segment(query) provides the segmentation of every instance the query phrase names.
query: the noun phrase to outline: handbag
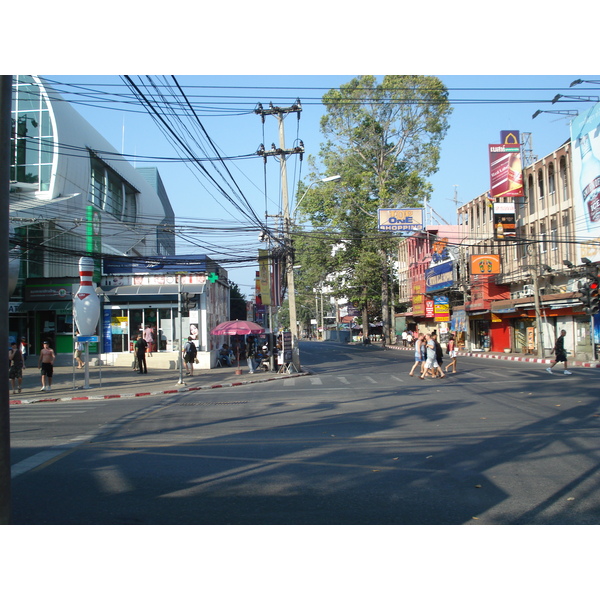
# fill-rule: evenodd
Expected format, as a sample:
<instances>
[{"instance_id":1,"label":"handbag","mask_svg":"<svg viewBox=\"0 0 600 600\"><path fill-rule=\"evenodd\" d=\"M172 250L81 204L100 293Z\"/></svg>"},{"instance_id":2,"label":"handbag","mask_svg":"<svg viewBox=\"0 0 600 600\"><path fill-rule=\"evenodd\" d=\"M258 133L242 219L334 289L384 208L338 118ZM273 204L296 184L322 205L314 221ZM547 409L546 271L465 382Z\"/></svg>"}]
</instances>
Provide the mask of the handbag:
<instances>
[{"instance_id":1,"label":"handbag","mask_svg":"<svg viewBox=\"0 0 600 600\"><path fill-rule=\"evenodd\" d=\"M197 358L194 359L195 364L199 364L199 359Z\"/></svg>"}]
</instances>

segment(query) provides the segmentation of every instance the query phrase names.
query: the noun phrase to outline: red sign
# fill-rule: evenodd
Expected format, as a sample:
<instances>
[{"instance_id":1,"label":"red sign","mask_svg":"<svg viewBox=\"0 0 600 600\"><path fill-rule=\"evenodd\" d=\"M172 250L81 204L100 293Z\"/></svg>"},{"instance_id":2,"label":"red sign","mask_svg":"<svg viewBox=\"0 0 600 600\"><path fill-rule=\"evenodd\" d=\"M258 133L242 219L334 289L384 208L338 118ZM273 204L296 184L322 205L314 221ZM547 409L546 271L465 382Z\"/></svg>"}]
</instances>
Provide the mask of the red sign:
<instances>
[{"instance_id":1,"label":"red sign","mask_svg":"<svg viewBox=\"0 0 600 600\"><path fill-rule=\"evenodd\" d=\"M429 299L425 300L425 317L428 318L433 318L434 316L434 302L432 299Z\"/></svg>"},{"instance_id":2,"label":"red sign","mask_svg":"<svg viewBox=\"0 0 600 600\"><path fill-rule=\"evenodd\" d=\"M494 197L519 197L524 195L523 190L523 180L520 149L520 144L489 144L489 151L490 173L490 195Z\"/></svg>"}]
</instances>

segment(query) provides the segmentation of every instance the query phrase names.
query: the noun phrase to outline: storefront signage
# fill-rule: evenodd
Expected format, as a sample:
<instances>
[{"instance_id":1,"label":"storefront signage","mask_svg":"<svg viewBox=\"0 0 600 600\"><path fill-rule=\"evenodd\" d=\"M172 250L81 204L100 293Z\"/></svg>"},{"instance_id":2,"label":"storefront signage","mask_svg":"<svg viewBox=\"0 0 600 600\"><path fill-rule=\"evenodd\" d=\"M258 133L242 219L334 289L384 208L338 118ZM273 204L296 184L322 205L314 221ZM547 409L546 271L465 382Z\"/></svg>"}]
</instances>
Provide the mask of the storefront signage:
<instances>
[{"instance_id":1,"label":"storefront signage","mask_svg":"<svg viewBox=\"0 0 600 600\"><path fill-rule=\"evenodd\" d=\"M412 312L414 316L424 316L425 312L425 298L424 294L425 290L425 285L424 281L417 282L413 283L412 296Z\"/></svg>"},{"instance_id":2,"label":"storefront signage","mask_svg":"<svg viewBox=\"0 0 600 600\"><path fill-rule=\"evenodd\" d=\"M500 255L485 254L483 255L471 255L471 275L492 275L501 273L500 260Z\"/></svg>"},{"instance_id":3,"label":"storefront signage","mask_svg":"<svg viewBox=\"0 0 600 600\"><path fill-rule=\"evenodd\" d=\"M437 322L446 322L450 320L449 305L449 300L447 296L434 296L434 320Z\"/></svg>"},{"instance_id":4,"label":"storefront signage","mask_svg":"<svg viewBox=\"0 0 600 600\"><path fill-rule=\"evenodd\" d=\"M501 240L516 237L516 221L515 202L495 202L493 206L494 210L494 239Z\"/></svg>"},{"instance_id":5,"label":"storefront signage","mask_svg":"<svg viewBox=\"0 0 600 600\"><path fill-rule=\"evenodd\" d=\"M378 227L379 231L411 231L423 229L423 209L410 208L412 209L378 209Z\"/></svg>"},{"instance_id":6,"label":"storefront signage","mask_svg":"<svg viewBox=\"0 0 600 600\"><path fill-rule=\"evenodd\" d=\"M189 274L177 276L177 275L154 274L152 275L132 275L103 277L101 285L103 289L108 288L112 288L124 286L141 286L174 285L179 283L178 278L180 276L182 285L197 284L206 284L207 279L207 275L203 274Z\"/></svg>"},{"instance_id":7,"label":"storefront signage","mask_svg":"<svg viewBox=\"0 0 600 600\"><path fill-rule=\"evenodd\" d=\"M30 302L34 301L43 302L50 302L58 300L72 301L72 285L78 283L78 278L59 279L31 278L26 280L24 292L24 300Z\"/></svg>"},{"instance_id":8,"label":"storefront signage","mask_svg":"<svg viewBox=\"0 0 600 600\"><path fill-rule=\"evenodd\" d=\"M140 274L140 275L160 272L163 274L174 274L179 272L196 273L205 273L214 271L217 266L214 261L210 260L204 255L180 255L171 257L167 256L158 257L136 258L135 260L113 259L105 259L104 264L104 272L106 275L117 274Z\"/></svg>"},{"instance_id":9,"label":"storefront signage","mask_svg":"<svg viewBox=\"0 0 600 600\"><path fill-rule=\"evenodd\" d=\"M425 317L428 318L434 318L435 313L434 312L434 301L431 299L426 299L425 302Z\"/></svg>"},{"instance_id":10,"label":"storefront signage","mask_svg":"<svg viewBox=\"0 0 600 600\"><path fill-rule=\"evenodd\" d=\"M453 261L449 261L432 267L426 270L425 274L426 284L426 292L429 293L449 288L454 284L453 267Z\"/></svg>"}]
</instances>

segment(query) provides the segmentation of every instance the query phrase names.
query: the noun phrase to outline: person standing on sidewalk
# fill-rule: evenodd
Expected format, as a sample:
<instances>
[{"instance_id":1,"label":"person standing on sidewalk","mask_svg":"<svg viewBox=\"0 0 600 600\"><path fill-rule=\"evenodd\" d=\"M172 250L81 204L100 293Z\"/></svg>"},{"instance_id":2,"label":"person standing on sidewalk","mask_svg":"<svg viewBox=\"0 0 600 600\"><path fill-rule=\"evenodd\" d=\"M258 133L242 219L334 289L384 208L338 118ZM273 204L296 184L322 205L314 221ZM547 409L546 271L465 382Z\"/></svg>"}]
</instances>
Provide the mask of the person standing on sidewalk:
<instances>
[{"instance_id":1,"label":"person standing on sidewalk","mask_svg":"<svg viewBox=\"0 0 600 600\"><path fill-rule=\"evenodd\" d=\"M146 350L148 345L140 333L136 342L134 346L134 350L136 355L140 374L147 374Z\"/></svg>"},{"instance_id":2,"label":"person standing on sidewalk","mask_svg":"<svg viewBox=\"0 0 600 600\"><path fill-rule=\"evenodd\" d=\"M12 386L13 394L17 393L21 393L22 377L22 371L24 362L22 353L17 343L12 341L9 353L9 376ZM15 383L17 383L19 387L15 388Z\"/></svg>"},{"instance_id":3,"label":"person standing on sidewalk","mask_svg":"<svg viewBox=\"0 0 600 600\"><path fill-rule=\"evenodd\" d=\"M54 352L50 347L48 341L44 341L42 350L41 350L38 362L38 366L41 370L41 379L42 387L40 391L51 391L51 387L53 374L53 366L56 356Z\"/></svg>"},{"instance_id":4,"label":"person standing on sidewalk","mask_svg":"<svg viewBox=\"0 0 600 600\"><path fill-rule=\"evenodd\" d=\"M74 358L78 364L77 368L80 369L84 367L85 363L81 360L82 353L85 348L82 342L77 341L77 336L80 336L79 331L76 331L75 339L75 343Z\"/></svg>"},{"instance_id":5,"label":"person standing on sidewalk","mask_svg":"<svg viewBox=\"0 0 600 600\"><path fill-rule=\"evenodd\" d=\"M555 354L555 360L551 364L546 370L550 373L553 373L552 368L559 362L563 362L565 370L564 369L564 374L567 375L573 374L568 370L567 360L567 356L566 351L564 347L564 338L566 335L566 331L561 329L561 334L557 339L555 345L553 349L553 353Z\"/></svg>"},{"instance_id":6,"label":"person standing on sidewalk","mask_svg":"<svg viewBox=\"0 0 600 600\"><path fill-rule=\"evenodd\" d=\"M188 375L193 376L193 371L195 360L196 360L197 350L196 346L191 336L189 336L187 342L184 347L182 352L185 366Z\"/></svg>"}]
</instances>

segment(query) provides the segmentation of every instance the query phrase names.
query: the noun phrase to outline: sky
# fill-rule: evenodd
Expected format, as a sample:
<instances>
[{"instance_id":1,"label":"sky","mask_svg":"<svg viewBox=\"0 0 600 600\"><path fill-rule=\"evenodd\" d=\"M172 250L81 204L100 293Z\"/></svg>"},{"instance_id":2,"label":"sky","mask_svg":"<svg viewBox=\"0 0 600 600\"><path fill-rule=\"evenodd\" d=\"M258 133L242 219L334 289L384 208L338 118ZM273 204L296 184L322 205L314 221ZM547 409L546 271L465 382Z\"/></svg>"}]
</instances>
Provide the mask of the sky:
<instances>
[{"instance_id":1,"label":"sky","mask_svg":"<svg viewBox=\"0 0 600 600\"><path fill-rule=\"evenodd\" d=\"M447 88L453 109L449 119L449 129L442 144L438 172L429 179L433 187L431 207L435 212L428 224L456 224L456 208L489 190L488 144L500 142L500 130L517 130L531 134L531 150L541 159L569 139L569 115L545 113L531 119L536 110L585 110L600 99L600 85L586 83L571 88L570 84L577 79L600 81L600 76L574 72L567 75L438 75ZM280 164L272 157L266 163L255 154L260 144L280 146L277 120L269 115L264 122L253 112L259 101L266 109L271 101L275 106L290 107L298 97L302 103L302 112L289 114L284 120L286 148L296 147L301 139L306 150L302 162L297 155L287 158L288 190L292 211L298 180L310 185L308 157L317 155L324 140L319 128L319 121L324 112L320 99L326 91L349 81L354 75L182 75L175 78L191 100L202 105L196 109L200 121L223 157L255 155L252 159L226 161L231 174L258 216L275 227L274 215L281 214ZM128 92L122 77L114 75L45 75L67 99L76 101L74 106L117 150L140 158L130 160L137 166L157 166L179 222L228 229L242 226L249 221L196 172L181 162L148 161L147 157L177 157L175 149L150 116L140 106L98 102L98 92ZM178 238L178 254L197 251L215 255L223 245L235 253L261 247L256 233L223 233L199 233L196 246ZM229 266L229 277L247 297L252 294L256 266L251 264ZM91 96L74 96L73 91L84 91L75 85L92 91ZM211 148L203 148L197 155L215 156ZM558 94L572 97L553 104L552 99ZM152 80L173 82L173 78L154 76ZM131 76L140 84L144 77Z\"/></svg>"}]
</instances>

